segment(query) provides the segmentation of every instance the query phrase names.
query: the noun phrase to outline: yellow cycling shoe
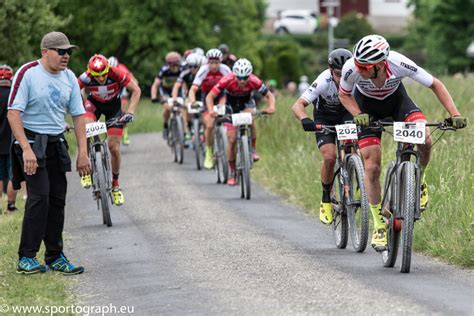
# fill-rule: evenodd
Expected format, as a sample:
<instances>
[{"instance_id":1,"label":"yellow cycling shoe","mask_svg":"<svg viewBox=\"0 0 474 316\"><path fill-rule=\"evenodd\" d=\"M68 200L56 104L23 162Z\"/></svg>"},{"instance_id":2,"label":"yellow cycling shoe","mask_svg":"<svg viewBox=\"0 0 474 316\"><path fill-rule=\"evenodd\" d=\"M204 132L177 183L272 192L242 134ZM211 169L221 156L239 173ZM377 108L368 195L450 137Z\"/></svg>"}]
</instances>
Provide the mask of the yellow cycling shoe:
<instances>
[{"instance_id":1,"label":"yellow cycling shoe","mask_svg":"<svg viewBox=\"0 0 474 316\"><path fill-rule=\"evenodd\" d=\"M420 208L424 209L428 206L429 198L428 191L428 187L425 181L424 180L421 186L420 206Z\"/></svg>"},{"instance_id":2,"label":"yellow cycling shoe","mask_svg":"<svg viewBox=\"0 0 474 316\"><path fill-rule=\"evenodd\" d=\"M321 202L320 207L320 220L323 224L328 225L330 225L331 224L333 220L332 215L332 207L331 203L327 203Z\"/></svg>"},{"instance_id":3,"label":"yellow cycling shoe","mask_svg":"<svg viewBox=\"0 0 474 316\"><path fill-rule=\"evenodd\" d=\"M117 187L112 189L113 203L114 204L118 206L123 205L124 203L124 197L122 192L120 188Z\"/></svg>"},{"instance_id":4,"label":"yellow cycling shoe","mask_svg":"<svg viewBox=\"0 0 474 316\"><path fill-rule=\"evenodd\" d=\"M386 227L380 227L375 229L374 228L371 244L375 251L380 252L385 251L387 248L387 231Z\"/></svg>"},{"instance_id":5,"label":"yellow cycling shoe","mask_svg":"<svg viewBox=\"0 0 474 316\"><path fill-rule=\"evenodd\" d=\"M207 169L212 169L214 166L213 154L212 149L211 147L207 147L206 145L206 150L204 163L204 167Z\"/></svg>"},{"instance_id":6,"label":"yellow cycling shoe","mask_svg":"<svg viewBox=\"0 0 474 316\"><path fill-rule=\"evenodd\" d=\"M83 188L88 189L92 186L92 182L91 175L88 175L81 177L81 184Z\"/></svg>"}]
</instances>

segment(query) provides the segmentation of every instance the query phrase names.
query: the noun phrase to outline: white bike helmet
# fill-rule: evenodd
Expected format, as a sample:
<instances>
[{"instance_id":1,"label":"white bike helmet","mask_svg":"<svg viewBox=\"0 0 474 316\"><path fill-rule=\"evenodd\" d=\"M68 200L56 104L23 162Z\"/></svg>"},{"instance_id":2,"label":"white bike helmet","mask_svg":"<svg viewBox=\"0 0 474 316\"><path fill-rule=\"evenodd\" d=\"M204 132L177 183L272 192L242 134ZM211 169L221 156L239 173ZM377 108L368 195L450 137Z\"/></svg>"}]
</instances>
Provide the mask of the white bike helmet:
<instances>
[{"instance_id":1,"label":"white bike helmet","mask_svg":"<svg viewBox=\"0 0 474 316\"><path fill-rule=\"evenodd\" d=\"M198 67L201 65L202 61L202 56L201 56L196 53L192 53L186 57L186 61L187 65L191 66Z\"/></svg>"},{"instance_id":2,"label":"white bike helmet","mask_svg":"<svg viewBox=\"0 0 474 316\"><path fill-rule=\"evenodd\" d=\"M199 47L196 47L192 49L192 52L202 56L204 56L204 51L203 49Z\"/></svg>"},{"instance_id":3,"label":"white bike helmet","mask_svg":"<svg viewBox=\"0 0 474 316\"><path fill-rule=\"evenodd\" d=\"M361 64L374 64L386 60L388 56L390 51L390 47L388 43L385 38L379 35L369 35L362 38L354 47L354 57L357 62Z\"/></svg>"},{"instance_id":4,"label":"white bike helmet","mask_svg":"<svg viewBox=\"0 0 474 316\"><path fill-rule=\"evenodd\" d=\"M232 69L234 74L239 77L247 77L251 75L249 74L252 74L253 69L252 65L250 61L244 58L241 58L236 61Z\"/></svg>"},{"instance_id":5,"label":"white bike helmet","mask_svg":"<svg viewBox=\"0 0 474 316\"><path fill-rule=\"evenodd\" d=\"M112 56L108 58L109 65L112 67L117 67L119 63L117 58L113 56Z\"/></svg>"},{"instance_id":6,"label":"white bike helmet","mask_svg":"<svg viewBox=\"0 0 474 316\"><path fill-rule=\"evenodd\" d=\"M221 61L223 56L222 52L218 49L214 48L215 49L210 49L206 54L208 61L215 60Z\"/></svg>"}]
</instances>

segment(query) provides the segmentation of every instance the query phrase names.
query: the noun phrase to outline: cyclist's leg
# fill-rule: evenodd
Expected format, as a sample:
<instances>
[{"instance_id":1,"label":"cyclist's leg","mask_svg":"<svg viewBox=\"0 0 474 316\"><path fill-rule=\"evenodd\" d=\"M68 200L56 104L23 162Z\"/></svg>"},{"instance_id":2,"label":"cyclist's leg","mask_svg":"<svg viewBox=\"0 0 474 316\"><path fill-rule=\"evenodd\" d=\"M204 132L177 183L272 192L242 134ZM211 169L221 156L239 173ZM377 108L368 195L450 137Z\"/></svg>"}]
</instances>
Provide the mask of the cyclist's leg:
<instances>
[{"instance_id":1,"label":"cyclist's leg","mask_svg":"<svg viewBox=\"0 0 474 316\"><path fill-rule=\"evenodd\" d=\"M236 143L237 145L236 138L236 128L230 123L223 123L226 128L228 140L227 152L227 156L228 160L230 173L228 181L228 185L232 186L236 184L236 158L237 148Z\"/></svg>"},{"instance_id":2,"label":"cyclist's leg","mask_svg":"<svg viewBox=\"0 0 474 316\"><path fill-rule=\"evenodd\" d=\"M171 92L169 92L162 87L161 86L159 90L160 94L160 97L163 104L163 129L164 127L163 135L166 139L167 138L168 132L168 122L170 118L171 112L171 105L169 105L167 101L171 94Z\"/></svg>"}]
</instances>

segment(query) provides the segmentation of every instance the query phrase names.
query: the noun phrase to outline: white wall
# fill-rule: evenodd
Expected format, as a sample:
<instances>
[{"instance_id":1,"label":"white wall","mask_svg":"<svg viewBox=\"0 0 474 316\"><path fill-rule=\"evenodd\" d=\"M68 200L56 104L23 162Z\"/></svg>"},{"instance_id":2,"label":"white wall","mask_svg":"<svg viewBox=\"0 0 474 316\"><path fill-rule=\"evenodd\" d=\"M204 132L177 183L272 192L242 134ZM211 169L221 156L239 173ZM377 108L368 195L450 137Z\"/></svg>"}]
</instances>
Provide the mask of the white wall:
<instances>
[{"instance_id":1,"label":"white wall","mask_svg":"<svg viewBox=\"0 0 474 316\"><path fill-rule=\"evenodd\" d=\"M281 10L292 9L308 9L316 12L320 11L318 6L319 2L318 0L267 0L267 11L266 15L273 18L277 16L277 12Z\"/></svg>"},{"instance_id":2,"label":"white wall","mask_svg":"<svg viewBox=\"0 0 474 316\"><path fill-rule=\"evenodd\" d=\"M369 15L374 16L390 16L394 17L397 16L402 17L406 17L410 15L411 11L406 7L408 0L369 0Z\"/></svg>"}]
</instances>

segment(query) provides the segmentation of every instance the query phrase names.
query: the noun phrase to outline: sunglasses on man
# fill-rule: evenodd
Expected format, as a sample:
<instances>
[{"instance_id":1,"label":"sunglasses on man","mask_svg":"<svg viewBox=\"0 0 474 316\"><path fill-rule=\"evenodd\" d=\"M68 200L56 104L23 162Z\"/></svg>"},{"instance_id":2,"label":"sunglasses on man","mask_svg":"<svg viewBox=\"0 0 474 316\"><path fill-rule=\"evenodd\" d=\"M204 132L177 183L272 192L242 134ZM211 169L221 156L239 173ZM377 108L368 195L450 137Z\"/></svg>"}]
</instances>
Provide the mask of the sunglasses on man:
<instances>
[{"instance_id":1,"label":"sunglasses on man","mask_svg":"<svg viewBox=\"0 0 474 316\"><path fill-rule=\"evenodd\" d=\"M70 57L72 55L73 51L73 49L71 48L66 49L56 48L49 48L49 50L53 50L57 52L59 54L57 55L63 56L67 53Z\"/></svg>"}]
</instances>

